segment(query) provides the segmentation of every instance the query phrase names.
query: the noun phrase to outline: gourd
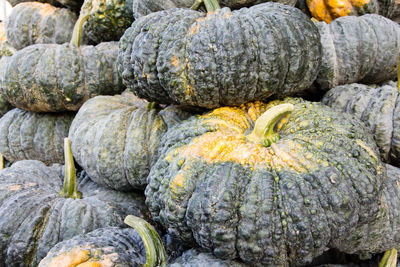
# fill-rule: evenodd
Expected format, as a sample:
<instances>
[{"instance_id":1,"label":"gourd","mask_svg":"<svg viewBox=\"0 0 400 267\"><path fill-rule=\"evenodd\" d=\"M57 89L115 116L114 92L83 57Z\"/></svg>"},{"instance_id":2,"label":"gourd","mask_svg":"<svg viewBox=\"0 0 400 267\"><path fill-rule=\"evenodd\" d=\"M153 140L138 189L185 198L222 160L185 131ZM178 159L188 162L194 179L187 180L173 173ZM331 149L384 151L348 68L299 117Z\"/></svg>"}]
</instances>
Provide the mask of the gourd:
<instances>
[{"instance_id":1,"label":"gourd","mask_svg":"<svg viewBox=\"0 0 400 267\"><path fill-rule=\"evenodd\" d=\"M345 16L358 16L372 13L381 15L390 18L394 12L396 5L394 0L368 0L354 1L348 0L340 1L318 0L305 0L307 6L309 11L314 18L320 21L324 21L330 24L334 19Z\"/></svg>"},{"instance_id":2,"label":"gourd","mask_svg":"<svg viewBox=\"0 0 400 267\"><path fill-rule=\"evenodd\" d=\"M147 100L167 104L172 103L187 106L197 106L211 109L223 105L237 105L253 100L258 100L273 96L282 96L301 91L311 85L315 78L319 69L321 52L319 35L314 24L296 8L277 3L266 3L230 12L229 8L219 9L218 0L205 0L208 14L187 9L175 9L152 13L135 21L122 37L119 43L120 50L118 58L119 69L126 87L138 96Z\"/></svg>"},{"instance_id":3,"label":"gourd","mask_svg":"<svg viewBox=\"0 0 400 267\"><path fill-rule=\"evenodd\" d=\"M400 104L397 83L391 82L380 86L357 84L353 84L338 86L328 91L321 102L341 112L346 112L352 114L365 123L374 135L374 138L380 150L381 157L384 161L400 167Z\"/></svg>"},{"instance_id":4,"label":"gourd","mask_svg":"<svg viewBox=\"0 0 400 267\"><path fill-rule=\"evenodd\" d=\"M123 226L123 220L129 214L147 218L148 212L144 204L144 199L142 195L137 193L122 193L101 187L94 183L83 172L76 178L72 155L67 140L66 145L66 162L64 184L62 177L64 166L57 164L48 167L42 162L30 160L19 161L0 172L0 241L0 266L36 266L54 245L61 241L69 239L79 234L83 234L99 228L114 226Z\"/></svg>"},{"instance_id":5,"label":"gourd","mask_svg":"<svg viewBox=\"0 0 400 267\"><path fill-rule=\"evenodd\" d=\"M2 95L13 105L22 109L35 112L49 112L76 111L86 100L97 95L121 93L124 89L123 82L117 70L118 43L114 42L102 43L96 46L83 46L79 47L80 43L82 26L86 18L82 18L78 21L70 44L38 44L30 46L18 51L0 63L0 87Z\"/></svg>"},{"instance_id":6,"label":"gourd","mask_svg":"<svg viewBox=\"0 0 400 267\"><path fill-rule=\"evenodd\" d=\"M158 267L166 266L166 257L165 250L160 237L153 227L143 219L130 215L124 221L133 228L127 228L111 227L98 229L87 234L77 236L73 238L59 243L51 249L47 256L40 262L39 267L72 267L81 265L114 267L121 266L150 266Z\"/></svg>"},{"instance_id":7,"label":"gourd","mask_svg":"<svg viewBox=\"0 0 400 267\"><path fill-rule=\"evenodd\" d=\"M80 17L89 16L89 17L84 25L83 33L86 38L96 44L107 41L119 41L125 30L130 27L134 19L132 9L132 0L86 0L81 7L80 13Z\"/></svg>"},{"instance_id":8,"label":"gourd","mask_svg":"<svg viewBox=\"0 0 400 267\"><path fill-rule=\"evenodd\" d=\"M60 44L68 42L71 39L73 30L77 17L73 12L65 8L57 8L47 3L31 2L27 2L16 5L12 10L10 16L6 19L5 24L6 33L8 41L12 46L18 50L33 44L46 44L55 43Z\"/></svg>"},{"instance_id":9,"label":"gourd","mask_svg":"<svg viewBox=\"0 0 400 267\"><path fill-rule=\"evenodd\" d=\"M379 83L395 79L397 74L397 60L399 55L400 39L400 29L399 25L390 20L379 15L369 14L360 17L350 16L338 18L331 23L319 22L316 23L321 36L322 52L322 62L316 83L321 89L326 91L335 86L357 82L368 84Z\"/></svg>"},{"instance_id":10,"label":"gourd","mask_svg":"<svg viewBox=\"0 0 400 267\"><path fill-rule=\"evenodd\" d=\"M48 165L55 163L63 164L64 160L63 143L64 138L68 136L68 131L75 114L71 113L59 113L55 114L49 113L33 113L16 108L7 112L0 120L0 152L8 161L13 162L26 159L39 160Z\"/></svg>"},{"instance_id":11,"label":"gourd","mask_svg":"<svg viewBox=\"0 0 400 267\"><path fill-rule=\"evenodd\" d=\"M197 244L223 259L240 259L250 266L271 266L295 263L299 265L306 264L329 248L335 248L348 254L359 254L383 252L398 244L398 225L400 218L397 214L399 199L382 199L387 180L385 167L379 159L379 153L372 136L362 122L334 110L319 103L306 102L299 99L287 99L268 103L255 102L237 107L222 107L200 116L194 116L170 129L164 136L160 145L158 161L153 166L150 172L146 189L146 202L155 221L166 228L168 232L189 245ZM399 185L394 190L399 194Z\"/></svg>"},{"instance_id":12,"label":"gourd","mask_svg":"<svg viewBox=\"0 0 400 267\"><path fill-rule=\"evenodd\" d=\"M151 13L168 9L177 8L190 8L196 2L192 0L133 0L133 11L135 19L145 16ZM266 2L270 2L269 0L221 0L220 3L223 7L228 7L232 9L236 9L244 7L248 7ZM279 2L283 4L294 6L297 2L293 0L277 0L272 2Z\"/></svg>"},{"instance_id":13,"label":"gourd","mask_svg":"<svg viewBox=\"0 0 400 267\"><path fill-rule=\"evenodd\" d=\"M87 101L81 108L73 121L69 131L69 137L72 141L72 151L76 160L86 171L95 182L119 190L128 191L134 189L143 189L147 184L146 178L157 157L157 150L161 139L169 127L188 117L188 113L172 106L163 109L136 97L131 92L125 92L121 95L109 96L98 96Z\"/></svg>"}]
</instances>

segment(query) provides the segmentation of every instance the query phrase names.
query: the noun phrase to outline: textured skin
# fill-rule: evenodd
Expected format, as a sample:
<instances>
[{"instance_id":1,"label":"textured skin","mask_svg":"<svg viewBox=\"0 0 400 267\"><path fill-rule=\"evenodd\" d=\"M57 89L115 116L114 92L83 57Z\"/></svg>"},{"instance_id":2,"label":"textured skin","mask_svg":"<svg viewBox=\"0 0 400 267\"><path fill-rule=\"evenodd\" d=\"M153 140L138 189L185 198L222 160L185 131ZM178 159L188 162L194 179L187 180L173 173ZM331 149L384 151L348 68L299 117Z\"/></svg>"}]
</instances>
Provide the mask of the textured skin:
<instances>
[{"instance_id":1,"label":"textured skin","mask_svg":"<svg viewBox=\"0 0 400 267\"><path fill-rule=\"evenodd\" d=\"M94 183L83 173L77 179L78 189L83 195L82 199L75 200L68 198L59 197L63 181L62 170L63 166L56 164L49 167L38 161L19 161L0 172L0 238L0 266L36 266L54 245L61 241L69 239L77 235L89 232L99 228L111 226L124 226L123 221L127 214L147 218L147 210L144 204L144 197L137 193L122 193L101 187Z\"/></svg>"},{"instance_id":2,"label":"textured skin","mask_svg":"<svg viewBox=\"0 0 400 267\"><path fill-rule=\"evenodd\" d=\"M201 252L192 248L191 250L185 251L181 257L176 260L173 264L169 265L169 267L205 267L203 266L212 267L244 267L249 266L242 263L236 261L226 260L222 260L217 258L210 253Z\"/></svg>"},{"instance_id":3,"label":"textured skin","mask_svg":"<svg viewBox=\"0 0 400 267\"><path fill-rule=\"evenodd\" d=\"M115 41L92 46L82 46L78 48L69 44L58 45L54 44L41 44L29 46L17 52L12 56L5 59L0 70L0 85L3 96L13 105L22 109L37 112L45 112L76 111L86 100L97 95L104 95L120 93L124 90L121 78L117 70L117 63L118 45Z\"/></svg>"},{"instance_id":4,"label":"textured skin","mask_svg":"<svg viewBox=\"0 0 400 267\"><path fill-rule=\"evenodd\" d=\"M48 44L53 43L62 44L70 41L75 22L76 22L77 18L76 14L65 8L56 8L47 3L31 2L19 4L13 8L11 13L6 21L5 26L7 38L10 44L18 50L33 44Z\"/></svg>"},{"instance_id":5,"label":"textured skin","mask_svg":"<svg viewBox=\"0 0 400 267\"><path fill-rule=\"evenodd\" d=\"M75 114L69 113L60 113L56 114L28 112L17 108L15 108L4 115L0 120L0 152L8 161L13 162L20 160L29 159L40 160L48 165L52 163L64 163L64 138L68 136L68 131Z\"/></svg>"},{"instance_id":6,"label":"textured skin","mask_svg":"<svg viewBox=\"0 0 400 267\"><path fill-rule=\"evenodd\" d=\"M10 56L16 52L16 49L11 46L7 41L7 36L6 38L5 32L4 23L0 21L0 70L1 68L2 60L1 62L2 57L5 57ZM12 107L4 97L0 94L0 117L4 115L8 110L12 109Z\"/></svg>"},{"instance_id":7,"label":"textured skin","mask_svg":"<svg viewBox=\"0 0 400 267\"><path fill-rule=\"evenodd\" d=\"M119 41L120 51L118 59L119 69L128 88L140 97L151 101L209 108L218 107L222 105L235 105L258 99L264 99L273 95L283 96L301 91L306 88L315 80L320 64L320 44L318 31L313 23L298 9L277 3L266 3L248 8L244 8L231 12L228 7L208 14L187 9L175 9L157 12L136 20Z\"/></svg>"},{"instance_id":8,"label":"textured skin","mask_svg":"<svg viewBox=\"0 0 400 267\"><path fill-rule=\"evenodd\" d=\"M322 22L316 23L320 32L322 48L322 62L316 83L324 90L340 85L358 82L369 84L382 82L395 79L397 75L397 63L399 55L400 41L400 26L392 21L379 15L371 14L358 17L352 16L342 17L329 24Z\"/></svg>"},{"instance_id":9,"label":"textured skin","mask_svg":"<svg viewBox=\"0 0 400 267\"><path fill-rule=\"evenodd\" d=\"M75 266L79 264L96 264L104 264L105 267L139 267L146 262L146 254L141 237L133 228L127 228L109 227L96 230L87 234L77 236L71 239L59 243L51 249L45 258L40 262L39 267L64 267Z\"/></svg>"},{"instance_id":10,"label":"textured skin","mask_svg":"<svg viewBox=\"0 0 400 267\"><path fill-rule=\"evenodd\" d=\"M133 11L135 19L142 17L154 12L175 8L190 8L194 4L194 0L133 0ZM236 9L244 7L248 7L266 2L270 2L269 0L223 0L219 2L222 7L228 7L234 9ZM282 3L288 5L294 6L297 2L294 0L272 0L271 2L276 2Z\"/></svg>"},{"instance_id":11,"label":"textured skin","mask_svg":"<svg viewBox=\"0 0 400 267\"><path fill-rule=\"evenodd\" d=\"M127 28L129 28L134 20L132 9L132 0L86 0L81 8L80 16L89 15L90 13L90 17L84 25L83 32L87 39L97 44L106 41L119 41L119 40Z\"/></svg>"},{"instance_id":12,"label":"textured skin","mask_svg":"<svg viewBox=\"0 0 400 267\"><path fill-rule=\"evenodd\" d=\"M78 164L84 168L95 182L119 190L128 191L134 189L143 189L147 184L147 178L150 168L155 162L160 141L168 128L189 115L172 107L163 110L147 108L147 101L139 99L128 91L121 95L109 96L99 96L91 99L82 106L75 118L68 133L72 144L72 152Z\"/></svg>"},{"instance_id":13,"label":"textured skin","mask_svg":"<svg viewBox=\"0 0 400 267\"><path fill-rule=\"evenodd\" d=\"M221 108L202 116L194 116L169 130L162 140L159 151L159 159L150 171L146 192L146 201L155 221L167 228L168 232L190 244L195 243L213 252L217 257L230 259L239 258L245 262L257 266L273 266L293 262L300 265L309 262L328 248L335 248L347 253L377 252L386 250L392 243L385 243L385 239L379 235L388 231L386 216L387 207L379 205L386 178L385 168L379 159L379 152L372 137L362 123L319 103L285 100L296 103L295 109L279 131L280 139L268 148L246 141L243 134L249 134L254 122L267 108L263 103L249 104L240 108Z\"/></svg>"},{"instance_id":14,"label":"textured skin","mask_svg":"<svg viewBox=\"0 0 400 267\"><path fill-rule=\"evenodd\" d=\"M400 165L400 102L397 84L393 82L380 86L370 86L359 84L353 84L338 86L328 91L322 100L324 104L344 112L354 114L357 118L361 119L372 132L374 134L375 140L381 152L381 156L385 162L389 162L398 166Z\"/></svg>"},{"instance_id":15,"label":"textured skin","mask_svg":"<svg viewBox=\"0 0 400 267\"><path fill-rule=\"evenodd\" d=\"M395 10L395 0L359 0L355 1L349 0L340 1L324 0L306 0L308 8L312 16L318 20L327 22L328 23L337 18L345 16L357 16L374 13L375 14L379 14L386 17L391 17Z\"/></svg>"}]
</instances>

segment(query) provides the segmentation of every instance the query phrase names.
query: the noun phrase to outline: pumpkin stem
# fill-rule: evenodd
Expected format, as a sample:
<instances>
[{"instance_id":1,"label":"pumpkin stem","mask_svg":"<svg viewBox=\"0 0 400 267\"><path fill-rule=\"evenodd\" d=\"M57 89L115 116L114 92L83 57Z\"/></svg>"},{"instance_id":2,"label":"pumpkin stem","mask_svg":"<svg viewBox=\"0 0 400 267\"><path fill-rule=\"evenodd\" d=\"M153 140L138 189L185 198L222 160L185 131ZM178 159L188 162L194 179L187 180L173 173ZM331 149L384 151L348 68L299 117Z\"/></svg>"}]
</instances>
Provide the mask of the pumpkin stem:
<instances>
[{"instance_id":1,"label":"pumpkin stem","mask_svg":"<svg viewBox=\"0 0 400 267\"><path fill-rule=\"evenodd\" d=\"M393 247L393 249L386 251L380 263L379 262L379 267L396 267L397 261L397 249L394 249Z\"/></svg>"},{"instance_id":2,"label":"pumpkin stem","mask_svg":"<svg viewBox=\"0 0 400 267\"><path fill-rule=\"evenodd\" d=\"M200 6L203 2L206 7L207 12L214 12L219 9L221 9L220 5L218 0L196 0L194 4L192 5L191 9L196 10L200 7Z\"/></svg>"},{"instance_id":3,"label":"pumpkin stem","mask_svg":"<svg viewBox=\"0 0 400 267\"><path fill-rule=\"evenodd\" d=\"M77 191L76 174L74 163L74 161L71 149L71 144L69 139L65 137L64 141L64 145L65 167L65 172L64 179L63 190L59 193L61 197L68 198L78 199L82 198L82 193Z\"/></svg>"},{"instance_id":4,"label":"pumpkin stem","mask_svg":"<svg viewBox=\"0 0 400 267\"><path fill-rule=\"evenodd\" d=\"M131 215L129 215L125 218L124 223L132 227L138 232L142 239L146 252L146 263L142 266L147 267L158 266L162 267L166 267L167 265L165 248L164 247L160 237L156 231L148 222L141 218Z\"/></svg>"},{"instance_id":5,"label":"pumpkin stem","mask_svg":"<svg viewBox=\"0 0 400 267\"><path fill-rule=\"evenodd\" d=\"M5 165L4 162L4 157L2 153L0 153L0 170L4 169Z\"/></svg>"},{"instance_id":6,"label":"pumpkin stem","mask_svg":"<svg viewBox=\"0 0 400 267\"><path fill-rule=\"evenodd\" d=\"M79 47L81 42L81 38L83 29L83 24L89 19L90 15L88 13L87 15L81 16L79 16L79 17L74 26L74 27L70 44L74 45L77 47Z\"/></svg>"},{"instance_id":7,"label":"pumpkin stem","mask_svg":"<svg viewBox=\"0 0 400 267\"><path fill-rule=\"evenodd\" d=\"M294 109L294 105L289 103L285 104L281 104L273 107L269 109L265 112L256 120L254 130L248 135L246 137L248 141L261 144L266 147L270 146L271 144L275 142L279 139L279 135L274 132L274 128L277 122L284 117L290 114Z\"/></svg>"}]
</instances>

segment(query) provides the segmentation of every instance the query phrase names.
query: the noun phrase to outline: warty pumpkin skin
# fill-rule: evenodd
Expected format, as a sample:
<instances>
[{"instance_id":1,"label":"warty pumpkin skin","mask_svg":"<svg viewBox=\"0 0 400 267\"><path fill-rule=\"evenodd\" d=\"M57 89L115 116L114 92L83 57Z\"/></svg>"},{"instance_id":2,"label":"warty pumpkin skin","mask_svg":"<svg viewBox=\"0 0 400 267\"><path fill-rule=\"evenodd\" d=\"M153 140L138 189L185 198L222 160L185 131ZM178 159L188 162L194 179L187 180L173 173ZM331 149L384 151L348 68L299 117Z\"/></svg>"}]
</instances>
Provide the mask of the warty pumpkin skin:
<instances>
[{"instance_id":1,"label":"warty pumpkin skin","mask_svg":"<svg viewBox=\"0 0 400 267\"><path fill-rule=\"evenodd\" d=\"M0 120L0 152L8 161L13 162L26 159L39 160L48 165L54 163L64 163L64 152L63 148L64 138L68 136L68 131L75 114L71 113L59 113L55 114L49 113L34 113L15 108L6 113Z\"/></svg>"},{"instance_id":2,"label":"warty pumpkin skin","mask_svg":"<svg viewBox=\"0 0 400 267\"><path fill-rule=\"evenodd\" d=\"M52 43L62 44L70 41L75 23L77 19L76 14L65 8L58 8L46 3L32 2L27 2L19 4L13 8L10 15L5 22L5 26L7 38L10 44L18 50L33 44Z\"/></svg>"},{"instance_id":3,"label":"warty pumpkin skin","mask_svg":"<svg viewBox=\"0 0 400 267\"><path fill-rule=\"evenodd\" d=\"M129 92L125 92L121 95L109 96L99 96L89 100L82 106L72 123L69 132L69 137L72 142L72 151L76 160L88 173L95 182L119 190L128 191L134 189L143 189L147 184L146 179L150 169L156 159L158 146L162 137L171 126L188 117L188 113L171 106L163 109L153 107L146 101L138 98Z\"/></svg>"},{"instance_id":4,"label":"warty pumpkin skin","mask_svg":"<svg viewBox=\"0 0 400 267\"><path fill-rule=\"evenodd\" d=\"M340 111L352 114L364 122L374 135L375 140L380 150L382 159L395 165L400 166L400 102L397 84L392 82L380 86L357 84L353 84L338 86L327 92L321 102Z\"/></svg>"},{"instance_id":5,"label":"warty pumpkin skin","mask_svg":"<svg viewBox=\"0 0 400 267\"><path fill-rule=\"evenodd\" d=\"M306 264L329 248L334 248L347 253L373 253L390 249L394 242L386 242L387 232L387 207L381 204L381 196L386 180L385 168L379 159L379 152L371 135L362 123L321 104L288 99L284 102L293 103L293 110L289 117L275 116L282 121L276 125L273 119L267 128L268 138L259 140L268 148L254 141L254 133L250 134L256 120L257 131L265 132L265 127L258 128L256 119L262 114L271 115L270 111L263 113L268 107L275 106L273 114L282 108L281 102L273 102L267 106L259 101L236 108L220 108L201 116L194 116L170 129L164 136L160 145L158 160L150 172L146 189L146 202L155 220L166 228L169 233L190 244L196 243L202 247L212 251L217 257L227 259L239 258L247 264L258 266L275 266L289 263ZM272 129L278 129L278 137Z\"/></svg>"},{"instance_id":6,"label":"warty pumpkin skin","mask_svg":"<svg viewBox=\"0 0 400 267\"><path fill-rule=\"evenodd\" d=\"M63 188L62 175L63 166L56 164L49 167L38 161L19 161L0 172L0 240L0 266L36 266L54 245L61 241L69 239L77 235L86 233L102 227L115 226L123 226L123 221L126 215L131 214L147 218L147 209L144 204L144 199L142 195L137 193L122 193L101 187L91 181L88 176L83 173L77 178L77 187L81 192L81 200L75 189L69 197L65 198L58 192ZM67 181L67 185L73 185L75 181Z\"/></svg>"},{"instance_id":7,"label":"warty pumpkin skin","mask_svg":"<svg viewBox=\"0 0 400 267\"><path fill-rule=\"evenodd\" d=\"M168 9L177 8L189 8L193 5L195 1L191 0L133 0L133 11L135 19L145 16L151 13ZM271 2L268 0L221 0L220 3L222 7L228 7L232 9L236 9L244 7L248 7L266 2ZM288 5L294 6L297 2L293 0L277 0L272 2L277 2Z\"/></svg>"},{"instance_id":8,"label":"warty pumpkin skin","mask_svg":"<svg viewBox=\"0 0 400 267\"><path fill-rule=\"evenodd\" d=\"M86 0L81 7L80 16L90 15L90 16L84 25L83 33L86 38L96 44L107 41L118 41L121 37L127 28L129 28L134 20L132 9L132 0Z\"/></svg>"},{"instance_id":9,"label":"warty pumpkin skin","mask_svg":"<svg viewBox=\"0 0 400 267\"><path fill-rule=\"evenodd\" d=\"M118 60L120 72L127 87L137 95L150 101L211 108L223 105L238 105L252 100L263 99L273 95L279 96L291 94L307 88L315 79L319 68L321 51L318 31L314 24L296 8L277 3L266 3L233 11L228 8L216 9L215 12L204 13L186 9L174 9L152 13L135 21L119 41L120 50Z\"/></svg>"},{"instance_id":10,"label":"warty pumpkin skin","mask_svg":"<svg viewBox=\"0 0 400 267\"><path fill-rule=\"evenodd\" d=\"M369 14L360 17L350 16L338 18L331 23L319 22L316 23L321 36L322 52L322 61L316 82L321 89L327 90L336 86L346 84L357 82L368 84L379 83L395 79L397 74L397 61L399 56L400 38L400 26L392 21L379 15Z\"/></svg>"},{"instance_id":11,"label":"warty pumpkin skin","mask_svg":"<svg viewBox=\"0 0 400 267\"><path fill-rule=\"evenodd\" d=\"M86 100L97 95L116 94L124 90L121 78L117 70L116 62L118 51L118 44L114 42L108 42L93 46L85 46L77 47L71 44L39 44L30 46L18 51L12 56L5 59L0 68L0 88L3 95L11 104L19 108L35 112L49 112L76 111Z\"/></svg>"}]
</instances>

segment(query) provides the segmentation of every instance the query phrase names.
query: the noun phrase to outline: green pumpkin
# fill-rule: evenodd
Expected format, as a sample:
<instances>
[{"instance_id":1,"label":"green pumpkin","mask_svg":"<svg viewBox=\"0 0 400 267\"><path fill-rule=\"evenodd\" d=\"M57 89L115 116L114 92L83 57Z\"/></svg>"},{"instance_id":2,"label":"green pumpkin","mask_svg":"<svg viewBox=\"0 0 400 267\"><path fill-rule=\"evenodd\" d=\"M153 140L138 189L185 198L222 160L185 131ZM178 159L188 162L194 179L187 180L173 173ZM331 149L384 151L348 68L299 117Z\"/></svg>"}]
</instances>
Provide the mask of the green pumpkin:
<instances>
[{"instance_id":1,"label":"green pumpkin","mask_svg":"<svg viewBox=\"0 0 400 267\"><path fill-rule=\"evenodd\" d=\"M59 242L100 228L112 226L123 226L123 220L129 214L147 218L148 214L147 209L144 204L144 197L138 193L122 193L101 187L91 181L83 171L76 180L72 155L67 148L66 156L67 160L65 170L63 165L55 164L49 167L38 161L27 160L16 162L10 167L0 171L0 241L0 266L36 266L52 247ZM65 172L64 187L62 176Z\"/></svg>"},{"instance_id":2,"label":"green pumpkin","mask_svg":"<svg viewBox=\"0 0 400 267\"><path fill-rule=\"evenodd\" d=\"M125 92L121 95L109 96L99 96L89 100L80 109L70 127L69 136L72 142L72 150L75 158L79 165L83 167L92 179L98 183L119 190L128 191L134 189L143 189L147 184L146 179L150 169L157 158L157 150L161 139L169 127L188 117L189 114L175 107L169 107L164 109L150 105L147 101L138 98L129 92Z\"/></svg>"},{"instance_id":3,"label":"green pumpkin","mask_svg":"<svg viewBox=\"0 0 400 267\"><path fill-rule=\"evenodd\" d=\"M196 106L208 108L218 107L222 105L237 105L253 100L258 100L273 96L289 95L303 90L312 84L319 70L321 51L318 31L314 24L296 8L277 3L266 3L233 11L228 8L219 9L217 0L205 0L209 13L205 13L187 9L175 9L157 12L136 20L119 41L120 50L118 59L119 69L127 88L143 99L160 103L172 103L187 106Z\"/></svg>"},{"instance_id":4,"label":"green pumpkin","mask_svg":"<svg viewBox=\"0 0 400 267\"><path fill-rule=\"evenodd\" d=\"M386 185L386 170L379 158L379 151L368 129L360 122L321 104L292 99L281 102L277 101L267 105L260 102L251 103L237 107L223 107L201 116L194 116L170 129L161 141L158 160L150 172L146 189L146 201L155 221L164 226L170 234L191 245L196 244L212 252L219 258L228 259L239 258L247 264L257 266L273 266L291 263L306 264L331 247L346 253L354 254L375 253L384 251L399 243L396 223L400 218L393 215L398 207L381 198Z\"/></svg>"},{"instance_id":5,"label":"green pumpkin","mask_svg":"<svg viewBox=\"0 0 400 267\"><path fill-rule=\"evenodd\" d=\"M73 30L77 17L75 13L65 8L58 8L46 3L32 2L27 2L19 4L13 8L10 16L6 19L5 26L7 38L9 43L18 50L33 44L40 44L55 43L60 44L68 42L71 39Z\"/></svg>"},{"instance_id":6,"label":"green pumpkin","mask_svg":"<svg viewBox=\"0 0 400 267\"><path fill-rule=\"evenodd\" d=\"M26 110L36 112L49 112L76 111L85 101L94 96L121 93L124 89L121 77L117 70L118 42L112 42L102 43L96 46L79 46L81 30L84 18L77 22L75 31L70 43L60 45L56 44L38 44L30 46L18 51L10 57L4 59L0 65L0 84L1 92L8 102L17 107Z\"/></svg>"},{"instance_id":7,"label":"green pumpkin","mask_svg":"<svg viewBox=\"0 0 400 267\"><path fill-rule=\"evenodd\" d=\"M175 8L190 8L196 2L193 0L133 0L133 11L135 19L142 17L154 12ZM296 4L296 0L274 0L276 1L267 0L221 0L220 3L223 7L228 7L232 9L236 9L244 7L248 7L266 2L277 2L293 6Z\"/></svg>"},{"instance_id":8,"label":"green pumpkin","mask_svg":"<svg viewBox=\"0 0 400 267\"><path fill-rule=\"evenodd\" d=\"M86 0L83 4L80 11L80 17L90 15L84 26L83 32L85 37L92 42L97 44L106 41L118 41L121 37L127 28L129 28L134 20L132 9L132 0L125 0L121 1L113 0Z\"/></svg>"},{"instance_id":9,"label":"green pumpkin","mask_svg":"<svg viewBox=\"0 0 400 267\"><path fill-rule=\"evenodd\" d=\"M33 113L16 108L7 112L0 120L0 152L8 161L13 162L26 159L39 160L48 165L54 163L63 163L64 159L63 144L64 138L68 136L68 131L75 114L71 113L59 113L55 114L47 113Z\"/></svg>"},{"instance_id":10,"label":"green pumpkin","mask_svg":"<svg viewBox=\"0 0 400 267\"><path fill-rule=\"evenodd\" d=\"M124 221L134 228L125 228L111 227L98 229L87 234L77 236L73 238L59 243L51 249L47 256L40 262L39 267L61 267L90 266L99 266L116 267L121 266L138 267L142 266L153 267L166 267L166 254L160 237L153 227L143 219L130 215Z\"/></svg>"},{"instance_id":11,"label":"green pumpkin","mask_svg":"<svg viewBox=\"0 0 400 267\"><path fill-rule=\"evenodd\" d=\"M348 16L339 18L328 24L321 22L316 23L321 36L322 52L322 61L319 73L316 82L321 89L327 90L336 86L346 84L357 82L368 84L379 83L397 78L397 61L399 56L400 38L400 28L398 24L390 20L379 15L369 14L360 17Z\"/></svg>"},{"instance_id":12,"label":"green pumpkin","mask_svg":"<svg viewBox=\"0 0 400 267\"><path fill-rule=\"evenodd\" d=\"M352 114L364 122L374 135L375 140L380 150L382 159L395 165L400 167L400 106L399 91L396 83L392 82L379 86L369 86L361 84L353 84L338 86L327 92L321 102L340 111Z\"/></svg>"}]
</instances>

